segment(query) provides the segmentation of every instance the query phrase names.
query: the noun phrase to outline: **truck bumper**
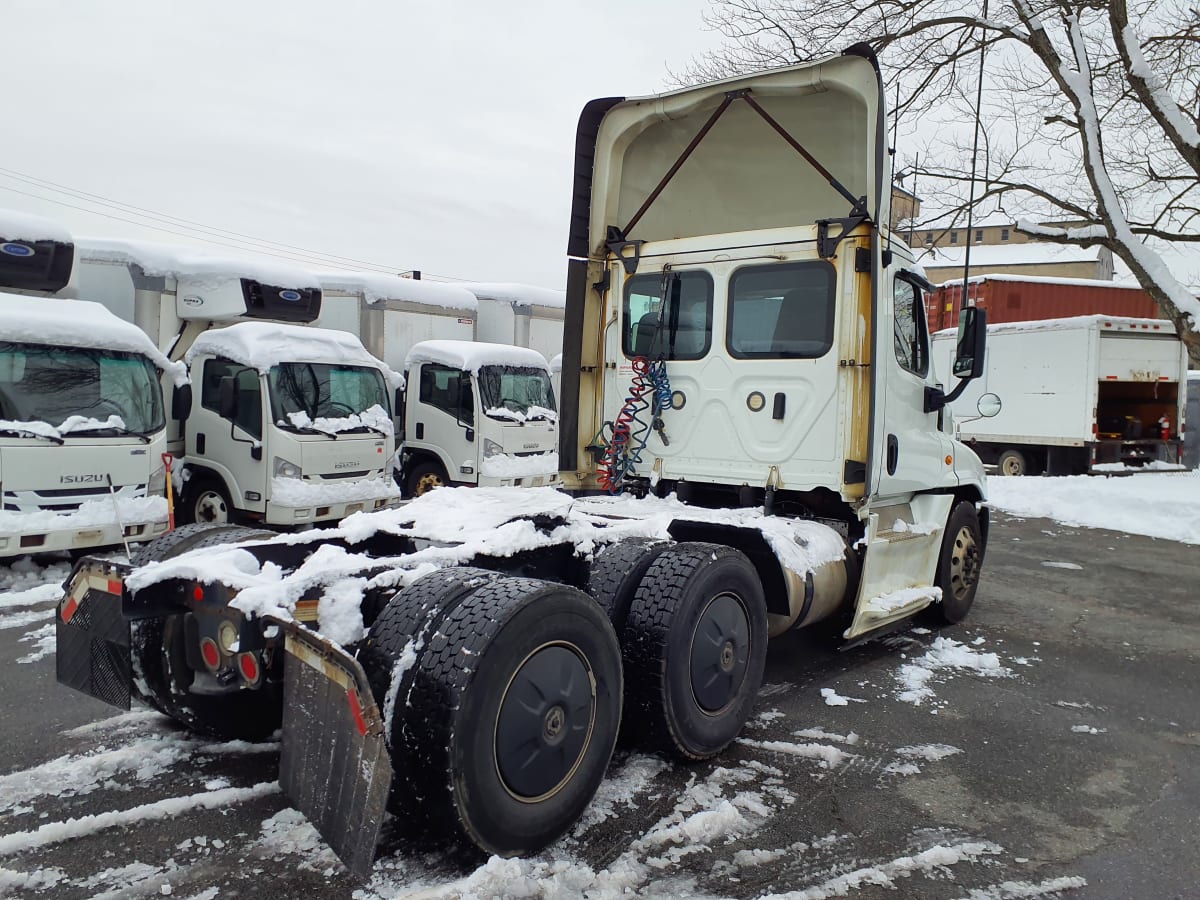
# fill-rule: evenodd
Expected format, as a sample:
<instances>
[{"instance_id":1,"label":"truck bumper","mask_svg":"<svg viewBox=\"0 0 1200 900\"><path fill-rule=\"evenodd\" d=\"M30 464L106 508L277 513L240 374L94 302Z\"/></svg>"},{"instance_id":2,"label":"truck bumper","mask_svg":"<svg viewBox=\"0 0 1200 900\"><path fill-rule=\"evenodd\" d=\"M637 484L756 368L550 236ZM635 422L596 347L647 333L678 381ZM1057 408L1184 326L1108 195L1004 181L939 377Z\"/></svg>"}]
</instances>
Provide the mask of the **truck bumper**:
<instances>
[{"instance_id":1,"label":"truck bumper","mask_svg":"<svg viewBox=\"0 0 1200 900\"><path fill-rule=\"evenodd\" d=\"M477 486L482 487L540 487L545 486L556 487L561 485L558 472L529 475L518 477L505 477L507 478L480 475L477 482Z\"/></svg>"},{"instance_id":2,"label":"truck bumper","mask_svg":"<svg viewBox=\"0 0 1200 900\"><path fill-rule=\"evenodd\" d=\"M335 503L302 507L281 504L270 501L266 504L265 523L272 525L286 527L332 521L338 521L356 512L372 512L399 505L399 498L351 500Z\"/></svg>"},{"instance_id":3,"label":"truck bumper","mask_svg":"<svg viewBox=\"0 0 1200 900\"><path fill-rule=\"evenodd\" d=\"M123 527L114 523L101 525L54 529L46 529L43 523L23 529L19 524L15 530L0 535L0 558L28 554L78 550L119 545L125 540L132 542L147 541L160 536L168 531L168 523L165 519L161 521L124 523ZM38 519L44 519L44 514L37 513Z\"/></svg>"}]
</instances>

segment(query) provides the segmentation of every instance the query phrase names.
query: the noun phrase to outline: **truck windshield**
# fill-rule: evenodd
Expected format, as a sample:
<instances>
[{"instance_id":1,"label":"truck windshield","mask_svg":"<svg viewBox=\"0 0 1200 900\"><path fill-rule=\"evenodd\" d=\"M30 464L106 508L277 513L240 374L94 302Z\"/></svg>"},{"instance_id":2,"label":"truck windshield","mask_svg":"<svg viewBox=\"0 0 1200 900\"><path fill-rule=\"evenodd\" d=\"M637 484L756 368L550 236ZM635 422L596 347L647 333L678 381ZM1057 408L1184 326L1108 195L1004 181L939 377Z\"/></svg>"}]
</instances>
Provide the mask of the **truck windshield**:
<instances>
[{"instance_id":1,"label":"truck windshield","mask_svg":"<svg viewBox=\"0 0 1200 900\"><path fill-rule=\"evenodd\" d=\"M81 437L131 432L144 436L162 429L165 424L161 389L157 371L151 362L139 354L120 351L7 342L0 342L0 420L11 422L43 422L60 429L63 437ZM119 417L121 426L110 424L113 416Z\"/></svg>"},{"instance_id":2,"label":"truck windshield","mask_svg":"<svg viewBox=\"0 0 1200 900\"><path fill-rule=\"evenodd\" d=\"M478 380L481 400L486 414L494 418L513 418L504 415L502 410L518 414L523 418L554 418L556 408L549 374L544 370L532 367L484 366L479 369Z\"/></svg>"},{"instance_id":3,"label":"truck windshield","mask_svg":"<svg viewBox=\"0 0 1200 900\"><path fill-rule=\"evenodd\" d=\"M273 418L277 425L284 427L302 428L318 419L344 419L378 406L389 417L390 405L384 380L381 371L370 367L315 363L285 363L271 367L269 375L269 387ZM357 429L336 428L340 431Z\"/></svg>"}]
</instances>

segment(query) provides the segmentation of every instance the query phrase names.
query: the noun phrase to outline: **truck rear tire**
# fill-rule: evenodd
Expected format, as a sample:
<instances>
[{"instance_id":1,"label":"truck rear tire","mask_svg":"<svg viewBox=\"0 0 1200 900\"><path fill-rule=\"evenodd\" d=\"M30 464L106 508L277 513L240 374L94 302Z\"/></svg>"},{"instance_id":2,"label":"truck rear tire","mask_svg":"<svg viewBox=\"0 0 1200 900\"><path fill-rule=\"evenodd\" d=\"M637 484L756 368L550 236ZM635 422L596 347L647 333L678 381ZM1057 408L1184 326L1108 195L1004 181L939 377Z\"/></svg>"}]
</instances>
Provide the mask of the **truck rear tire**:
<instances>
[{"instance_id":1,"label":"truck rear tire","mask_svg":"<svg viewBox=\"0 0 1200 900\"><path fill-rule=\"evenodd\" d=\"M1012 448L1008 448L1000 453L997 462L998 474L1011 477L1023 476L1029 473L1029 466L1027 458L1021 451Z\"/></svg>"},{"instance_id":2,"label":"truck rear tire","mask_svg":"<svg viewBox=\"0 0 1200 900\"><path fill-rule=\"evenodd\" d=\"M402 773L428 833L471 845L488 854L511 856L537 851L562 835L577 821L603 780L619 730L622 695L621 653L611 624L593 601L578 590L558 584L504 576L478 586L449 611L416 659L405 706L394 705L391 754L395 772Z\"/></svg>"},{"instance_id":3,"label":"truck rear tire","mask_svg":"<svg viewBox=\"0 0 1200 900\"><path fill-rule=\"evenodd\" d=\"M687 542L668 546L649 567L635 594L626 623L623 647L626 667L626 730L652 749L665 750L687 760L707 759L722 751L736 737L752 710L765 668L767 637L766 607L763 587L754 566L742 552L725 545Z\"/></svg>"},{"instance_id":4,"label":"truck rear tire","mask_svg":"<svg viewBox=\"0 0 1200 900\"><path fill-rule=\"evenodd\" d=\"M186 664L184 617L183 613L172 616L135 620L131 624L131 660L136 694L149 705L193 731L228 739L265 740L281 725L282 688L268 684L258 689L212 695L190 693L193 674ZM183 526L140 547L134 552L132 562L136 565L173 558L194 549L276 536L272 533L229 524L217 525L192 524Z\"/></svg>"},{"instance_id":5,"label":"truck rear tire","mask_svg":"<svg viewBox=\"0 0 1200 900\"><path fill-rule=\"evenodd\" d=\"M406 495L411 498L419 497L435 488L449 485L449 478L440 463L429 461L416 463L405 479Z\"/></svg>"},{"instance_id":6,"label":"truck rear tire","mask_svg":"<svg viewBox=\"0 0 1200 900\"><path fill-rule=\"evenodd\" d=\"M589 570L586 591L605 611L614 627L619 640L623 641L623 635L630 605L641 581L649 567L672 542L645 538L632 538L608 545L597 552Z\"/></svg>"},{"instance_id":7,"label":"truck rear tire","mask_svg":"<svg viewBox=\"0 0 1200 900\"><path fill-rule=\"evenodd\" d=\"M944 533L935 582L942 591L942 601L927 607L925 619L935 626L953 625L962 621L967 615L973 603L977 588L985 549L977 511L973 503L961 500L953 507Z\"/></svg>"}]
</instances>

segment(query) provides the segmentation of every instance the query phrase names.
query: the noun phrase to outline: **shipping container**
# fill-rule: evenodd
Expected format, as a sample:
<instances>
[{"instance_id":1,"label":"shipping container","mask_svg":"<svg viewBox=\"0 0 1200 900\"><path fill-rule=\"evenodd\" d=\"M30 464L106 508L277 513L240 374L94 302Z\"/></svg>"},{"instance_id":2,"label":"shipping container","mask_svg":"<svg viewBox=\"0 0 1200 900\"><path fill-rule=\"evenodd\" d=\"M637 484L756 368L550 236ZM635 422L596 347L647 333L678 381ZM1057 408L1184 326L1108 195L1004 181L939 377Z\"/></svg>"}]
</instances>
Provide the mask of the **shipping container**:
<instances>
[{"instance_id":1,"label":"shipping container","mask_svg":"<svg viewBox=\"0 0 1200 900\"><path fill-rule=\"evenodd\" d=\"M982 275L969 280L969 298L974 305L987 310L987 319L990 324L1065 318L1088 315L1103 315L1137 318L1163 318L1156 303L1142 288L1097 280L1001 275ZM926 295L927 313L931 332L957 326L958 312L962 305L962 279L942 284Z\"/></svg>"}]
</instances>

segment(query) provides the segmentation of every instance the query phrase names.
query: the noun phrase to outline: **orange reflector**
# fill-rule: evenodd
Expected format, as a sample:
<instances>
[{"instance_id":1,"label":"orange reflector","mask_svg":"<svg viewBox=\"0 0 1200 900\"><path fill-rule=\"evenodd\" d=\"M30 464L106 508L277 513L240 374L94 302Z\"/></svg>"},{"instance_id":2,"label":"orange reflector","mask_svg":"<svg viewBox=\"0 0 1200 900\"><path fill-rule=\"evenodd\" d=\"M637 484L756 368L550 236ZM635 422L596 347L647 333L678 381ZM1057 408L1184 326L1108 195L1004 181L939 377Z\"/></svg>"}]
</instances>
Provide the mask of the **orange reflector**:
<instances>
[{"instance_id":1,"label":"orange reflector","mask_svg":"<svg viewBox=\"0 0 1200 900\"><path fill-rule=\"evenodd\" d=\"M117 579L113 579L109 578L107 588L108 593L121 596L123 592L123 584L121 580Z\"/></svg>"},{"instance_id":2,"label":"orange reflector","mask_svg":"<svg viewBox=\"0 0 1200 900\"><path fill-rule=\"evenodd\" d=\"M360 734L365 736L367 732L367 727L363 715L361 703L358 693L353 687L347 690L347 695L351 710L357 728Z\"/></svg>"},{"instance_id":3,"label":"orange reflector","mask_svg":"<svg viewBox=\"0 0 1200 900\"><path fill-rule=\"evenodd\" d=\"M945 457L945 463L950 466L953 462L953 458L950 454Z\"/></svg>"},{"instance_id":4,"label":"orange reflector","mask_svg":"<svg viewBox=\"0 0 1200 900\"><path fill-rule=\"evenodd\" d=\"M204 638L201 642L201 653L205 663L209 668L214 670L218 668L220 661L220 654L216 642L210 638Z\"/></svg>"},{"instance_id":5,"label":"orange reflector","mask_svg":"<svg viewBox=\"0 0 1200 900\"><path fill-rule=\"evenodd\" d=\"M69 596L61 611L61 617L64 624L69 623L71 619L78 610L78 603L73 596Z\"/></svg>"}]
</instances>

